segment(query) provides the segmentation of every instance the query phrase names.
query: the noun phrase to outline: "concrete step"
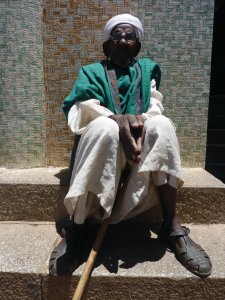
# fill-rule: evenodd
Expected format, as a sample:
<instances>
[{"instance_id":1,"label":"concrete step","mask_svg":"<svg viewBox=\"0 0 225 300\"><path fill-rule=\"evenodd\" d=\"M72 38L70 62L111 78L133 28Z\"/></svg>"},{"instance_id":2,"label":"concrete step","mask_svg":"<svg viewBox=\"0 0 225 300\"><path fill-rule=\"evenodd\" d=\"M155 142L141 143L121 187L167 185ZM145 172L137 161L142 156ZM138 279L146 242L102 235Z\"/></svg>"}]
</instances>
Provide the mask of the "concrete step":
<instances>
[{"instance_id":1,"label":"concrete step","mask_svg":"<svg viewBox=\"0 0 225 300\"><path fill-rule=\"evenodd\" d=\"M63 201L68 189L68 169L62 168L51 168L17 169L0 169L0 221L17 221L21 220L34 221L52 221L60 219L67 214L63 205ZM225 223L225 185L216 178L201 168L183 168L183 176L185 183L178 193L178 214L182 222L191 223ZM158 206L146 215L148 222L156 211L160 211Z\"/></svg>"},{"instance_id":2,"label":"concrete step","mask_svg":"<svg viewBox=\"0 0 225 300\"><path fill-rule=\"evenodd\" d=\"M128 222L110 227L107 233L89 285L88 299L94 300L103 299L111 300L146 299L169 299L173 300L210 299L223 300L225 293L225 270L224 266L225 256L225 224L197 225L188 225L191 231L190 235L197 243L201 244L211 258L213 266L213 271L210 277L203 280L190 273L175 259L174 255L158 244L154 234L150 234L149 227L142 224L133 224ZM0 242L0 299L27 300L67 300L71 299L82 271L96 233L94 229L90 229L84 245L79 267L74 273L72 277L63 278L50 276L48 272L48 261L53 247L60 239L56 232L54 223L46 222L0 222L1 237Z\"/></svg>"}]
</instances>

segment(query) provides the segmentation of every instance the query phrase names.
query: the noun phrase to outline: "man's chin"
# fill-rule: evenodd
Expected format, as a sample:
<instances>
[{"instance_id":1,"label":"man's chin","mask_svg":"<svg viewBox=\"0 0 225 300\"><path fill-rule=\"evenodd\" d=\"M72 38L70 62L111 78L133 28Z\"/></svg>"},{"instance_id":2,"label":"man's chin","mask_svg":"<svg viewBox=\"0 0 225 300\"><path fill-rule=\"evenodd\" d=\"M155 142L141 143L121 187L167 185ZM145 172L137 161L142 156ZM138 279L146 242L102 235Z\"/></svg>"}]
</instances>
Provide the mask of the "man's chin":
<instances>
[{"instance_id":1,"label":"man's chin","mask_svg":"<svg viewBox=\"0 0 225 300\"><path fill-rule=\"evenodd\" d=\"M117 63L119 66L126 67L129 65L132 60L130 57L124 56L121 55L121 56L117 58Z\"/></svg>"}]
</instances>

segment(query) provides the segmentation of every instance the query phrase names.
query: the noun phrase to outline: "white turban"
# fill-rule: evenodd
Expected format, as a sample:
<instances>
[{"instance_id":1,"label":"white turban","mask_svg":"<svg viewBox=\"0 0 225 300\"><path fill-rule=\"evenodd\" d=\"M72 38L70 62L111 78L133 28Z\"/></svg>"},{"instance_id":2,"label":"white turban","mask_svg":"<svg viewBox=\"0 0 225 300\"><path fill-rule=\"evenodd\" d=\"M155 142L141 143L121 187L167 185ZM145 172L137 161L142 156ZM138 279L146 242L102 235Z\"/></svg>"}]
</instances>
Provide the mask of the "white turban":
<instances>
[{"instance_id":1,"label":"white turban","mask_svg":"<svg viewBox=\"0 0 225 300\"><path fill-rule=\"evenodd\" d=\"M107 22L104 31L104 42L108 41L110 37L111 32L116 25L123 23L129 24L133 26L134 26L138 40L140 41L141 38L143 34L143 28L141 23L139 19L129 14L121 14L113 17Z\"/></svg>"}]
</instances>

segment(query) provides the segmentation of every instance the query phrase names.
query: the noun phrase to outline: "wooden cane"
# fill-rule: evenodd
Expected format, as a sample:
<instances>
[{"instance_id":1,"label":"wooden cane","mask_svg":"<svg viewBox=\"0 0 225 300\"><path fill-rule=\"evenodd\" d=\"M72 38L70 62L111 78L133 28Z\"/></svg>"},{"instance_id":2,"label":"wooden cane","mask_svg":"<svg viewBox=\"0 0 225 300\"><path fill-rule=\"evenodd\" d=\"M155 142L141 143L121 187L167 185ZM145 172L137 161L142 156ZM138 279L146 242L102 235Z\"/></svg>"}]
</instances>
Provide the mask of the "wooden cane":
<instances>
[{"instance_id":1,"label":"wooden cane","mask_svg":"<svg viewBox=\"0 0 225 300\"><path fill-rule=\"evenodd\" d=\"M82 300L82 297L87 293L86 289L87 289L88 282L93 268L97 255L103 240L108 226L110 222L110 218L106 218L102 223L99 229L96 240L95 241L92 249L90 253L83 272L76 289L74 294L72 300ZM116 202L121 190L124 183L128 177L130 173L130 168L128 163L127 163L122 173L118 187L117 193L115 201Z\"/></svg>"},{"instance_id":2,"label":"wooden cane","mask_svg":"<svg viewBox=\"0 0 225 300\"><path fill-rule=\"evenodd\" d=\"M79 281L73 297L72 300L81 300L85 292L86 287L90 277L95 261L99 250L105 235L110 219L111 218L106 218L102 223L99 229L96 240L95 241L92 249L90 253L87 261L82 275Z\"/></svg>"}]
</instances>

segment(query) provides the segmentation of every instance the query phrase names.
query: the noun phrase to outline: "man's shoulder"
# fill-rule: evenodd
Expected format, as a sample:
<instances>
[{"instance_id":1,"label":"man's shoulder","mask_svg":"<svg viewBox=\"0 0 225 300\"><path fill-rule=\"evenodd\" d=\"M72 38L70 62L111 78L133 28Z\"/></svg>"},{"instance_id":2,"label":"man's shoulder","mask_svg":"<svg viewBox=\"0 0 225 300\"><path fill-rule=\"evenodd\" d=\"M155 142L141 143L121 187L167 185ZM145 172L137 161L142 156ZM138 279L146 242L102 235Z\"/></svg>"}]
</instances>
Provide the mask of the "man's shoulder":
<instances>
[{"instance_id":1,"label":"man's shoulder","mask_svg":"<svg viewBox=\"0 0 225 300\"><path fill-rule=\"evenodd\" d=\"M141 58L139 58L138 61L139 64L144 65L153 66L158 65L158 63L149 58L145 57Z\"/></svg>"}]
</instances>

